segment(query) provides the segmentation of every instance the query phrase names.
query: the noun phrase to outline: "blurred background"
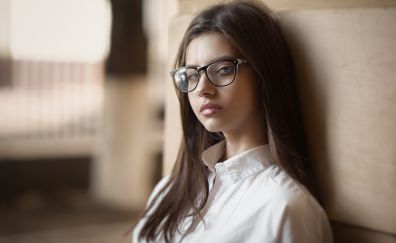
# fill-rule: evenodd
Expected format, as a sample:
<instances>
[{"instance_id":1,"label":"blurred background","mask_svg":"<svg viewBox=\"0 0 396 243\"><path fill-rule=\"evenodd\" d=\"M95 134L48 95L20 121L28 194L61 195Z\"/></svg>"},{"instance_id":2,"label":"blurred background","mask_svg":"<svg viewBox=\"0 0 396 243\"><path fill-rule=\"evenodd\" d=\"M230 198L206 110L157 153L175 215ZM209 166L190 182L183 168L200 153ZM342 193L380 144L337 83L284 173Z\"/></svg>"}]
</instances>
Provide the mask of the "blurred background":
<instances>
[{"instance_id":1,"label":"blurred background","mask_svg":"<svg viewBox=\"0 0 396 243\"><path fill-rule=\"evenodd\" d=\"M130 229L141 211L152 188L162 174L163 94L163 79L156 78L156 73L166 72L163 62L165 48L158 44L159 35L166 30L162 23L166 1L120 0L0 0L0 242L107 242L130 242Z\"/></svg>"},{"instance_id":2,"label":"blurred background","mask_svg":"<svg viewBox=\"0 0 396 243\"><path fill-rule=\"evenodd\" d=\"M122 243L131 241L131 229L142 210L153 187L161 176L170 172L178 150L181 134L178 104L169 75L181 37L190 21L197 12L218 0L0 0L0 243L70 243ZM392 0L260 0L275 10L296 64L305 122L319 186L323 195L325 209L331 221L336 242L383 243L396 243L396 128L396 81L396 28L396 2Z\"/></svg>"}]
</instances>

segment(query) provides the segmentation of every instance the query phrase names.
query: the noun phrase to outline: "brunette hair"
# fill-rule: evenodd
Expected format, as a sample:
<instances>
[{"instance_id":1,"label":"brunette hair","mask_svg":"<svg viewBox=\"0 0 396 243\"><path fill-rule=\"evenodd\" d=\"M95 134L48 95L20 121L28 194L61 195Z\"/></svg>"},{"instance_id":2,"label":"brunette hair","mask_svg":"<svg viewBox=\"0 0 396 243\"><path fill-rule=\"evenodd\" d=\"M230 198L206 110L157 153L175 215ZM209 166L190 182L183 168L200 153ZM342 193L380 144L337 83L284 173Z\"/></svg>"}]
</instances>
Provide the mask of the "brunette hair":
<instances>
[{"instance_id":1,"label":"brunette hair","mask_svg":"<svg viewBox=\"0 0 396 243\"><path fill-rule=\"evenodd\" d=\"M291 55L273 13L268 8L261 4L247 1L234 1L234 2L216 5L204 10L195 17L187 28L176 58L175 68L186 65L186 50L190 42L199 35L210 32L216 32L221 34L232 43L254 72L257 80L258 99L265 123L261 125L266 128L272 155L276 163L286 171L290 176L304 185L315 195L313 191L313 180L297 91L297 81ZM210 146L224 139L223 134L208 132L198 120L190 106L187 94L178 92L178 97L180 102L183 137L178 156L174 167L168 181L151 202L144 214L147 219L139 235L140 239L144 238L148 241L153 241L161 234L167 242L171 242L175 235L181 222L187 217L193 217L193 223L202 220L201 211L207 201L209 192L207 179L208 171L201 158L202 152ZM191 224L187 234L193 229L194 224Z\"/></svg>"}]
</instances>

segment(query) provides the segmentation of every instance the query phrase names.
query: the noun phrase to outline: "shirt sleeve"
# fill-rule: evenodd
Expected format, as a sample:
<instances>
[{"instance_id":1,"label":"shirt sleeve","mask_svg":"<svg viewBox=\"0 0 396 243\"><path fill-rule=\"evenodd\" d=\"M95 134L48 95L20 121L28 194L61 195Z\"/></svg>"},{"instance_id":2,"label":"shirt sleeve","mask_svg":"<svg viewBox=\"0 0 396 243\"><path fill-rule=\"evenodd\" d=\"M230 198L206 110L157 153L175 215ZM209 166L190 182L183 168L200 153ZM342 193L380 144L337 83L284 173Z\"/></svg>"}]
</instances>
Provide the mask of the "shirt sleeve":
<instances>
[{"instance_id":1,"label":"shirt sleeve","mask_svg":"<svg viewBox=\"0 0 396 243\"><path fill-rule=\"evenodd\" d=\"M165 185L169 181L170 177L171 176L165 176L160 180L154 188L147 202L146 207L147 208ZM143 226L146 219L145 217L141 219L140 220L135 227L132 233L132 243L143 243L146 241L139 241L138 238L140 231ZM161 200L161 197L160 200L156 202L158 203Z\"/></svg>"},{"instance_id":2,"label":"shirt sleeve","mask_svg":"<svg viewBox=\"0 0 396 243\"><path fill-rule=\"evenodd\" d=\"M163 188L166 185L170 178L169 174L168 176L163 177L156 185L153 190L149 197L148 201L147 202L146 207L148 207L151 203L153 200Z\"/></svg>"}]
</instances>

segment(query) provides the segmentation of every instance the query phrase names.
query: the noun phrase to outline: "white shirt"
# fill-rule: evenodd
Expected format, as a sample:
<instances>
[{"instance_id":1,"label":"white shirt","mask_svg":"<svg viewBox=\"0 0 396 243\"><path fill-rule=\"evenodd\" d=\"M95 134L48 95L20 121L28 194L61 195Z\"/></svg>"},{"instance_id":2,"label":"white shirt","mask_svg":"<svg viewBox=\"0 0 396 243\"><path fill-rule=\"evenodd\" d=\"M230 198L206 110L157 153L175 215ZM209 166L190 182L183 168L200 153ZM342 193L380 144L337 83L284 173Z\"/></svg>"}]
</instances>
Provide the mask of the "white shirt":
<instances>
[{"instance_id":1,"label":"white shirt","mask_svg":"<svg viewBox=\"0 0 396 243\"><path fill-rule=\"evenodd\" d=\"M203 212L205 223L201 221L194 230L183 239L182 243L300 243L328 243L333 242L331 229L325 212L304 186L294 180L285 172L273 162L270 154L269 145L263 145L241 153L223 162L218 161L223 156L225 142L223 141L212 146L203 153L203 160L210 170L209 183L209 196ZM147 241L137 241L138 235L146 219L141 219L133 231L133 243L142 243ZM158 183L150 197L150 201L166 183L168 176ZM179 228L182 234L187 229L191 222L191 217L185 219L183 223ZM181 235L177 233L175 242L179 242ZM164 242L161 238L154 242L159 243Z\"/></svg>"}]
</instances>

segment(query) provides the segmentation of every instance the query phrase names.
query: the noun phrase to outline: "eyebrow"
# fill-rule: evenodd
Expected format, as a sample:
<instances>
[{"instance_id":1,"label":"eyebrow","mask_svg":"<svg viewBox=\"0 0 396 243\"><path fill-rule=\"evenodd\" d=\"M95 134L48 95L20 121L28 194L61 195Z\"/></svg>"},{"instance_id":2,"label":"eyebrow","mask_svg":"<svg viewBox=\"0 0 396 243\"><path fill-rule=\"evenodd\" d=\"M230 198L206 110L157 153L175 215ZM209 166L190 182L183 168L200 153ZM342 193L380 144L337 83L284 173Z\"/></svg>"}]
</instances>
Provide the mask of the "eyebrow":
<instances>
[{"instance_id":1,"label":"eyebrow","mask_svg":"<svg viewBox=\"0 0 396 243\"><path fill-rule=\"evenodd\" d=\"M211 59L205 64L201 66L197 65L190 64L192 65L186 64L186 67L201 67L209 64L215 62L219 61L224 60L236 59L236 57L231 55L225 55L221 56L214 58Z\"/></svg>"}]
</instances>

